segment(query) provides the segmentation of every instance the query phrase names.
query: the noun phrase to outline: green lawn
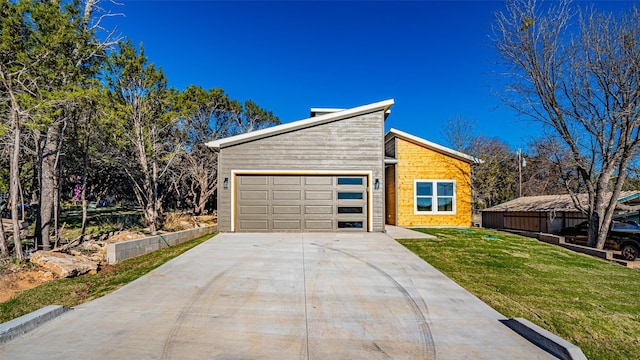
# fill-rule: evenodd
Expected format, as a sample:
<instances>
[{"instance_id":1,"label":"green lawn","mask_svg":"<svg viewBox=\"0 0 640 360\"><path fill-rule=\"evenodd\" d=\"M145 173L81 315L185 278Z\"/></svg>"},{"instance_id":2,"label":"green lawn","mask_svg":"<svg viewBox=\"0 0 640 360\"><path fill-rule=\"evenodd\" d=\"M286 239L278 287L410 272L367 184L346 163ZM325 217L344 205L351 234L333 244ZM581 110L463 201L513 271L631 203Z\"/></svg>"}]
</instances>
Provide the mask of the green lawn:
<instances>
[{"instance_id":1,"label":"green lawn","mask_svg":"<svg viewBox=\"0 0 640 360\"><path fill-rule=\"evenodd\" d=\"M433 240L425 239L399 240L402 244L488 304L507 317L523 317L579 346L589 359L631 359L640 357L640 271L579 254L532 239L507 233L481 229L415 229L438 237Z\"/></svg>"},{"instance_id":2,"label":"green lawn","mask_svg":"<svg viewBox=\"0 0 640 360\"><path fill-rule=\"evenodd\" d=\"M124 261L115 265L106 266L96 274L56 280L45 283L39 286L19 293L11 299L0 304L0 323L8 321L41 308L48 305L60 305L71 307L105 295L136 279L192 248L202 243L214 235L209 234L172 247L166 248L135 258Z\"/></svg>"}]
</instances>

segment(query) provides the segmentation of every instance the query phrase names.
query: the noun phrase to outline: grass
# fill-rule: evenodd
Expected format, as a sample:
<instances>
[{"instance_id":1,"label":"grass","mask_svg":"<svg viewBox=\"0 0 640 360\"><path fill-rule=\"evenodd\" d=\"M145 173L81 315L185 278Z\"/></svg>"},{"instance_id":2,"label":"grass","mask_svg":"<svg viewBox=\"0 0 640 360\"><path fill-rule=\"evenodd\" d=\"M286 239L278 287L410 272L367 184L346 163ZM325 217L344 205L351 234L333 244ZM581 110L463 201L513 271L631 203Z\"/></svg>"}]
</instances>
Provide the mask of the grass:
<instances>
[{"instance_id":1,"label":"grass","mask_svg":"<svg viewBox=\"0 0 640 360\"><path fill-rule=\"evenodd\" d=\"M102 208L89 210L87 216L87 222L86 235L93 235L111 232L125 229L131 231L138 231L142 229L141 221L144 215L141 210L117 207ZM68 211L60 220L60 224L66 224L62 233L63 238L69 240L76 238L81 235L82 211Z\"/></svg>"},{"instance_id":2,"label":"grass","mask_svg":"<svg viewBox=\"0 0 640 360\"><path fill-rule=\"evenodd\" d=\"M507 317L523 317L579 346L589 359L626 359L637 358L640 347L640 271L579 254L532 239L506 233L482 229L465 230L453 229L415 229L433 235L438 239L423 239L399 240L403 245Z\"/></svg>"},{"instance_id":3,"label":"grass","mask_svg":"<svg viewBox=\"0 0 640 360\"><path fill-rule=\"evenodd\" d=\"M124 261L115 265L107 265L96 274L56 280L48 282L34 288L19 293L11 299L0 304L0 323L8 321L41 308L48 305L60 305L72 307L105 295L142 276L177 256L209 239L213 235L205 235L172 247L166 248L135 258Z\"/></svg>"}]
</instances>

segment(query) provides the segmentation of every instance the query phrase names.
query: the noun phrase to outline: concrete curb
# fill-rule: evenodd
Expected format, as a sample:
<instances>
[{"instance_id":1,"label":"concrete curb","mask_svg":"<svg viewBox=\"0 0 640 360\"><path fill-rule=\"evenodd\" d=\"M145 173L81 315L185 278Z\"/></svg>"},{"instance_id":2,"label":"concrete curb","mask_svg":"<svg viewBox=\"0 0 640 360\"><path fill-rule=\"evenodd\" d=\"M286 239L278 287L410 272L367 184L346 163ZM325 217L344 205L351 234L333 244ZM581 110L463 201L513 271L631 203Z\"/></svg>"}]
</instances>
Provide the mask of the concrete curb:
<instances>
[{"instance_id":1,"label":"concrete curb","mask_svg":"<svg viewBox=\"0 0 640 360\"><path fill-rule=\"evenodd\" d=\"M502 320L501 322L511 329L542 349L562 360L588 360L580 348L538 326L522 318L513 318L508 320Z\"/></svg>"},{"instance_id":2,"label":"concrete curb","mask_svg":"<svg viewBox=\"0 0 640 360\"><path fill-rule=\"evenodd\" d=\"M6 343L19 336L23 335L48 321L53 319L72 309L57 305L50 305L7 322L0 324L0 344Z\"/></svg>"}]
</instances>

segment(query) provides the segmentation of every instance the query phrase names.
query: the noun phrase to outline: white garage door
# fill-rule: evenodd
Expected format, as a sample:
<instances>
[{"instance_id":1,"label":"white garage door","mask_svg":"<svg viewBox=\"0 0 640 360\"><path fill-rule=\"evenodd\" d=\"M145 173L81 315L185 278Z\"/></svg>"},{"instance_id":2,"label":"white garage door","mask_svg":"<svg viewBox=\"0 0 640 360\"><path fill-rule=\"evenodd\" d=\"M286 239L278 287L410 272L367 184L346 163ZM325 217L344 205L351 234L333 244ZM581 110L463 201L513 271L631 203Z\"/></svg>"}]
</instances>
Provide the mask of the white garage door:
<instances>
[{"instance_id":1,"label":"white garage door","mask_svg":"<svg viewBox=\"0 0 640 360\"><path fill-rule=\"evenodd\" d=\"M236 231L243 232L332 231L366 231L368 214L367 203L367 176L292 176L270 175L238 175L236 183Z\"/></svg>"}]
</instances>

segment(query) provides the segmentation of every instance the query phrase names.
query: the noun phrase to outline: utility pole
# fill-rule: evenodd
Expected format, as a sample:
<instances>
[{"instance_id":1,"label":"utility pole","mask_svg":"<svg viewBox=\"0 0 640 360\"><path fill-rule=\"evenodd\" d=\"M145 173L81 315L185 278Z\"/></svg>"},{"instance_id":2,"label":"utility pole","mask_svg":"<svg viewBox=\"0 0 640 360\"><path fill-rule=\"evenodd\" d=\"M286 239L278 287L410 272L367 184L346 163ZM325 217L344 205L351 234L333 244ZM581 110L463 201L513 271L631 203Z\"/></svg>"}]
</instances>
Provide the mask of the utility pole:
<instances>
[{"instance_id":1,"label":"utility pole","mask_svg":"<svg viewBox=\"0 0 640 360\"><path fill-rule=\"evenodd\" d=\"M519 179L519 197L522 197L522 185L521 158L521 149L518 149L517 154L518 167Z\"/></svg>"},{"instance_id":2,"label":"utility pole","mask_svg":"<svg viewBox=\"0 0 640 360\"><path fill-rule=\"evenodd\" d=\"M518 161L519 184L519 197L522 197L522 168L526 166L526 162L523 157L521 149L518 149L517 153Z\"/></svg>"}]
</instances>

